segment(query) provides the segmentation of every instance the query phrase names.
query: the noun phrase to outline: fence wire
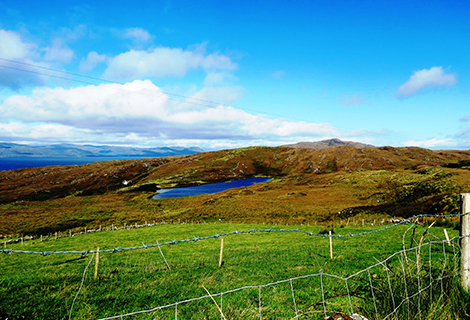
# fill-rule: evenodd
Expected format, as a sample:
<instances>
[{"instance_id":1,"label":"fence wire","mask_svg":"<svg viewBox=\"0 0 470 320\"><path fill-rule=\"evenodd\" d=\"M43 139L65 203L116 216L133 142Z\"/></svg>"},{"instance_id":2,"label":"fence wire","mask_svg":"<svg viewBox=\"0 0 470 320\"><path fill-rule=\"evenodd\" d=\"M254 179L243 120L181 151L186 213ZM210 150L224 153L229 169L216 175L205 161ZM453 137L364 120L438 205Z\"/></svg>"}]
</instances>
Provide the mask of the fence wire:
<instances>
[{"instance_id":1,"label":"fence wire","mask_svg":"<svg viewBox=\"0 0 470 320\"><path fill-rule=\"evenodd\" d=\"M298 319L299 316L316 313L322 313L325 318L330 314L342 310L356 316L363 310L355 300L357 300L351 287L357 288L366 284L367 288L361 288L373 306L371 309L374 319L399 319L412 318L412 313L421 315L425 304L428 308L433 306L433 290L435 295L443 296L445 292L443 282L460 275L455 257L460 251L459 240L468 236L460 236L449 240L431 241L409 249L403 249L376 263L367 268L345 277L322 272L300 276L259 285L245 286L222 292L200 296L142 310L102 318L98 320L120 319L137 315L151 313L170 308L175 308L175 320L178 315L178 306L201 300L220 297L221 302L223 296L246 290L257 290L259 297L256 309L259 314L259 319L263 319L263 302L266 303L266 299L262 299L262 290L282 284L288 284L292 295L293 310L292 319ZM320 282L321 298L319 303L313 303L321 306L313 309L311 301L299 303L296 299L296 293L295 284L302 280L311 280L318 277ZM347 296L347 299L343 299L343 305L339 307L337 297L332 296L324 286L325 281L335 281L338 288L344 287L346 292L337 296ZM417 256L419 251L428 245L428 265L416 265L416 262L407 256L412 255ZM439 256L440 260L444 259L440 265L433 262L432 256ZM440 254L432 253L432 246L440 248ZM220 303L220 312L227 308L227 304ZM450 254L454 255L454 264L447 258ZM392 307L384 308L384 304L390 303L392 301ZM354 319L367 319L364 317L358 316ZM450 246L453 252L445 250ZM429 273L425 278L420 276ZM385 309L392 310L384 313ZM390 273L396 275L391 278Z\"/></svg>"},{"instance_id":2,"label":"fence wire","mask_svg":"<svg viewBox=\"0 0 470 320\"><path fill-rule=\"evenodd\" d=\"M256 311L260 319L263 319L269 299L266 294L269 288L288 285L288 294L293 307L291 318L296 319L303 316L318 313L326 317L333 312L339 311L354 314L360 313L365 310L358 301L358 292L366 298L370 306L368 316L377 319L412 319L417 314L419 318L426 309L438 307L433 297L442 297L445 292L445 283L461 275L457 258L461 251L460 240L470 237L467 235L445 240L430 241L411 248L398 251L381 261L346 277L323 272L320 266L318 273L299 276L263 284L245 286L217 293L199 296L141 310L100 318L100 320L117 319L156 312L174 307L174 320L178 318L182 306L204 300L220 298L220 318L224 318L223 313L230 305L230 299L222 299L233 294L255 289L257 297ZM468 213L445 215L416 215L380 229L360 233L332 235L314 233L298 229L255 229L225 233L202 237L171 241L150 245L102 250L60 251L46 251L40 252L5 249L0 251L6 254L18 253L45 256L53 254L81 254L124 251L150 248L235 235L254 233L287 232L297 232L312 236L341 238L363 236L384 231L402 224L409 223L420 218L445 218L466 216ZM301 281L307 281L319 291L318 297L310 297L306 300ZM85 268L79 290L74 299L74 303L84 283L85 275L93 257L92 257ZM338 293L334 297L331 292L332 285ZM72 317L73 303L68 317Z\"/></svg>"},{"instance_id":3,"label":"fence wire","mask_svg":"<svg viewBox=\"0 0 470 320\"><path fill-rule=\"evenodd\" d=\"M365 236L371 234L385 231L403 224L409 223L420 218L438 218L443 219L455 217L461 217L470 214L470 212L465 213L442 215L423 214L400 220L400 221L380 229L352 234L331 234L315 233L299 229L255 229L239 231L235 231L203 237L194 237L189 239L173 240L156 244L142 244L142 246L95 250L56 251L40 251L42 252L9 249L5 249L0 250L1 253L8 254L16 253L21 254L30 254L44 256L55 254L79 254L86 255L92 253L112 253L133 250L145 249L188 242L195 242L210 239L234 235L254 233L290 232L296 232L305 234L309 236L329 238L341 238L361 236Z\"/></svg>"}]
</instances>

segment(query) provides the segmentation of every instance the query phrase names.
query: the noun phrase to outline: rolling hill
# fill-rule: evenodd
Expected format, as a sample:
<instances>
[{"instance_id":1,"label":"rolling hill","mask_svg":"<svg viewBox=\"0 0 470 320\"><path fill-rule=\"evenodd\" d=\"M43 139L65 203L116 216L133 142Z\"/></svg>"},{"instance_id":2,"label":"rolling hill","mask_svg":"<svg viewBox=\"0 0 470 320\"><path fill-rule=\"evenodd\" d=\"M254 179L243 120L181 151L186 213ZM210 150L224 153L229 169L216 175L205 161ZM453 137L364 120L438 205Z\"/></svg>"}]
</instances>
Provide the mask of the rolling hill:
<instances>
[{"instance_id":1,"label":"rolling hill","mask_svg":"<svg viewBox=\"0 0 470 320\"><path fill-rule=\"evenodd\" d=\"M74 227L93 226L114 222L118 223L156 219L222 219L239 222L282 221L326 221L357 215L406 215L422 212L445 212L457 209L459 192L467 192L470 185L470 151L435 151L414 147L398 148L343 145L344 146L317 149L297 147L256 147L200 153L182 156L99 162L84 165L32 168L0 172L0 216L3 222L0 233L35 233L46 230L63 230ZM255 176L274 176L271 182L237 190L229 190L219 194L160 200L149 199L159 188L178 187L240 179Z\"/></svg>"}]
</instances>

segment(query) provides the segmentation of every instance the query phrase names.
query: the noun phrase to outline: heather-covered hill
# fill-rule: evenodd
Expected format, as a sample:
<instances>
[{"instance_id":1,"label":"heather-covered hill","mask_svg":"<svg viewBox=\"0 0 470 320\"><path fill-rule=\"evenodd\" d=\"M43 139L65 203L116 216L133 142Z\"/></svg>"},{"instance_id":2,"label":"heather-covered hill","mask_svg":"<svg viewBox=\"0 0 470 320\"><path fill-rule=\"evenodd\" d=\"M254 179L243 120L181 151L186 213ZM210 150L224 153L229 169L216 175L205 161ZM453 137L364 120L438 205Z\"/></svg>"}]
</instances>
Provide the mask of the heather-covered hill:
<instances>
[{"instance_id":1,"label":"heather-covered hill","mask_svg":"<svg viewBox=\"0 0 470 320\"><path fill-rule=\"evenodd\" d=\"M200 153L186 156L100 162L83 165L31 168L0 172L0 233L40 233L48 231L61 231L73 228L150 221L155 220L216 221L302 223L310 221L331 222L353 216L369 217L406 216L422 213L443 213L458 210L459 193L470 191L470 151L435 151L413 147L401 148L385 147L361 148L346 146L320 149L284 147L256 147ZM246 178L254 176L270 176L274 178L271 182L240 189L227 190L218 194L159 200L151 198L158 188L176 187Z\"/></svg>"},{"instance_id":2,"label":"heather-covered hill","mask_svg":"<svg viewBox=\"0 0 470 320\"><path fill-rule=\"evenodd\" d=\"M357 148L350 145L331 148L319 149L280 147L256 147L200 153L186 156L133 160L118 160L92 163L83 165L30 168L0 172L0 204L21 200L44 200L76 195L86 195L101 194L122 190L154 190L160 188L184 186L212 182L218 182L260 175L292 178L297 176L322 174L336 172L353 172L359 170L376 170L413 169L430 166L459 166L459 161L464 162L470 160L470 151L433 151L416 147L398 148L387 147L371 148Z\"/></svg>"}]
</instances>

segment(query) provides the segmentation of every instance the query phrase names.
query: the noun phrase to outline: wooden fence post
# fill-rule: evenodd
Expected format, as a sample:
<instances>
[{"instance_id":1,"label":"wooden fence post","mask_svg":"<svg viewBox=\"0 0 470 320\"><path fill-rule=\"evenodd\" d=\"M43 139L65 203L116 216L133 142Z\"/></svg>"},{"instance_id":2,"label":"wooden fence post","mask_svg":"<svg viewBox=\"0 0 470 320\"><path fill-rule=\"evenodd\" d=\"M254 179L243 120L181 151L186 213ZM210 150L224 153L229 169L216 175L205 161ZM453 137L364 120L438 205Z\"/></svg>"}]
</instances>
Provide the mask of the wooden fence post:
<instances>
[{"instance_id":1,"label":"wooden fence post","mask_svg":"<svg viewBox=\"0 0 470 320\"><path fill-rule=\"evenodd\" d=\"M222 237L221 239L221 246L220 250L219 263L219 269L222 265L223 259L223 255L224 241Z\"/></svg>"},{"instance_id":2,"label":"wooden fence post","mask_svg":"<svg viewBox=\"0 0 470 320\"><path fill-rule=\"evenodd\" d=\"M329 231L329 237L330 253L330 258L333 259L333 253L332 238L332 233L333 232Z\"/></svg>"},{"instance_id":3,"label":"wooden fence post","mask_svg":"<svg viewBox=\"0 0 470 320\"><path fill-rule=\"evenodd\" d=\"M96 257L95 266L94 279L97 279L98 277L99 260L99 253L100 247L97 247Z\"/></svg>"},{"instance_id":4,"label":"wooden fence post","mask_svg":"<svg viewBox=\"0 0 470 320\"><path fill-rule=\"evenodd\" d=\"M465 290L470 290L470 214L461 216L461 230L460 234L461 238L461 259L462 281L462 285ZM461 196L461 212L462 214L470 212L470 193L462 193Z\"/></svg>"}]
</instances>

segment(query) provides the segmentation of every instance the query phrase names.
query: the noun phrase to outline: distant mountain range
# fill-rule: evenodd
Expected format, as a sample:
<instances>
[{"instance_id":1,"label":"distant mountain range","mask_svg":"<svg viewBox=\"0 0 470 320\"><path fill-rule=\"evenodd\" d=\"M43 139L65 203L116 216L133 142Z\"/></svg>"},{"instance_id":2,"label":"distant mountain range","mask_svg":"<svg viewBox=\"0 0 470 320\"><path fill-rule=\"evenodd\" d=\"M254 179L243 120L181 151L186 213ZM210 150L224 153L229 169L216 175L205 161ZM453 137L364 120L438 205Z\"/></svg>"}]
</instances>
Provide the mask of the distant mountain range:
<instances>
[{"instance_id":1,"label":"distant mountain range","mask_svg":"<svg viewBox=\"0 0 470 320\"><path fill-rule=\"evenodd\" d=\"M5 157L114 157L161 157L181 155L188 155L205 151L197 147L170 147L148 148L126 147L117 146L61 144L38 146L10 143L0 143L0 158ZM295 148L322 149L349 145L360 148L370 148L375 146L358 142L345 141L336 138L314 142L301 142L294 144L288 144L282 146Z\"/></svg>"},{"instance_id":2,"label":"distant mountain range","mask_svg":"<svg viewBox=\"0 0 470 320\"><path fill-rule=\"evenodd\" d=\"M160 157L180 155L187 155L202 152L202 149L195 147L188 148L182 147L139 148L135 147L105 146L85 145L63 144L40 146L32 146L20 144L8 143L0 143L0 157L115 157Z\"/></svg>"},{"instance_id":3,"label":"distant mountain range","mask_svg":"<svg viewBox=\"0 0 470 320\"><path fill-rule=\"evenodd\" d=\"M361 143L359 142L345 141L339 140L341 139L333 138L335 139L330 139L314 142L301 142L294 144L282 145L286 147L301 148L315 149L316 150L328 148L335 147L350 145L359 148L370 148L375 147L375 146L368 144Z\"/></svg>"}]
</instances>

